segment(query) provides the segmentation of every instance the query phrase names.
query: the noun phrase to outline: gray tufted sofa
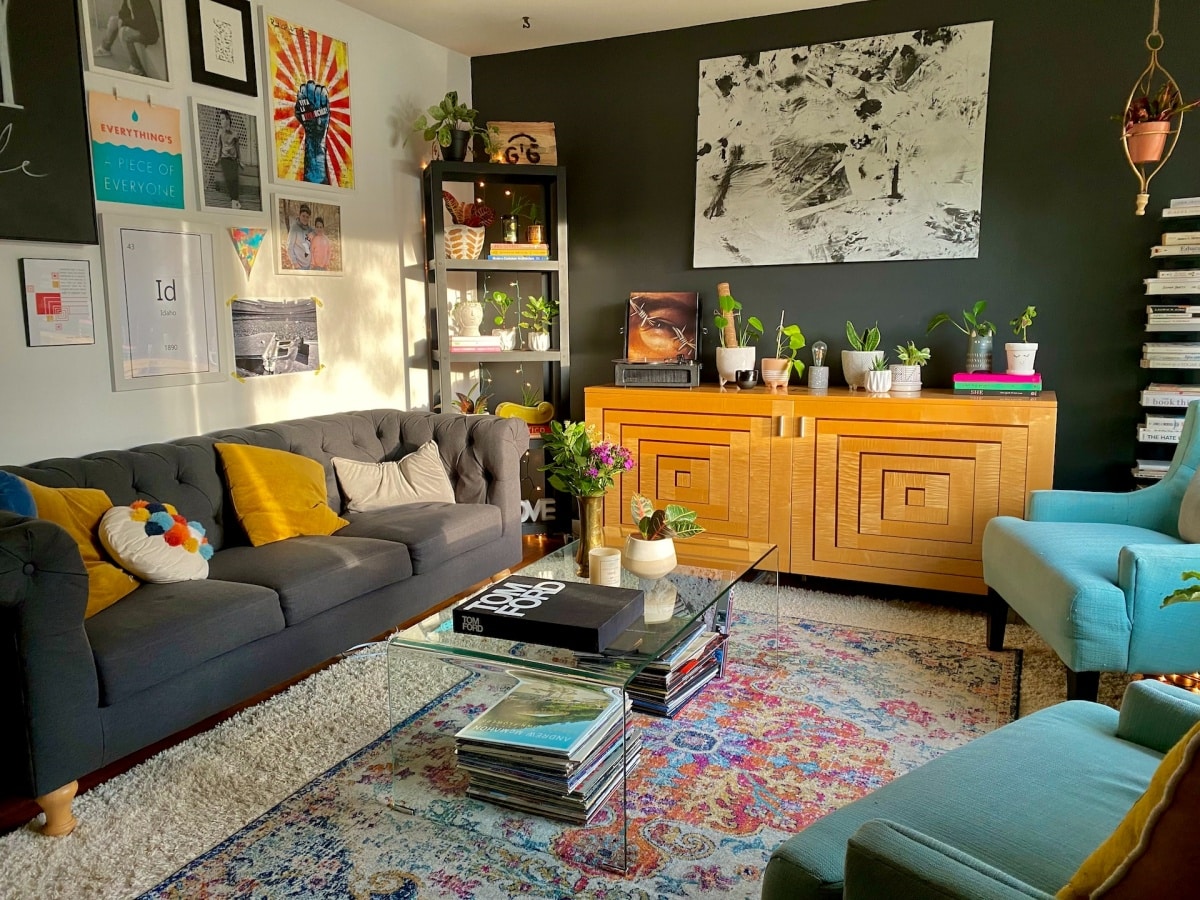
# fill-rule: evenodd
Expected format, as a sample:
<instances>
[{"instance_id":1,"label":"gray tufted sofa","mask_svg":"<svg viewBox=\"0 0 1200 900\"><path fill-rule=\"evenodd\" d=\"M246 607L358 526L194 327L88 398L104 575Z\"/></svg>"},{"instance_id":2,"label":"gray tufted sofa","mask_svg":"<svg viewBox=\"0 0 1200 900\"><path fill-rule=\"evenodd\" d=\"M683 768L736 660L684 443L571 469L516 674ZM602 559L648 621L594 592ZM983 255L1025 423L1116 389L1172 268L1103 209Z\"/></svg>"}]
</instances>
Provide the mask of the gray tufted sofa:
<instances>
[{"instance_id":1,"label":"gray tufted sofa","mask_svg":"<svg viewBox=\"0 0 1200 900\"><path fill-rule=\"evenodd\" d=\"M135 448L2 468L48 487L101 487L117 506L143 499L174 504L184 516L203 524L215 551L208 580L143 586L85 621L87 578L75 543L60 527L46 521L0 513L0 795L37 798L47 812L47 832L66 833L75 823L69 812L76 779L274 686L437 605L459 591L521 561L519 466L529 435L519 420L388 410L375 410L327 415L231 430ZM329 504L337 512L343 507L330 459L338 456L373 462L397 459L433 439L455 489L456 504L421 504L347 516L350 524L331 536L299 537L252 548L234 514L213 443L236 442L290 451L316 459L325 466Z\"/></svg>"}]
</instances>

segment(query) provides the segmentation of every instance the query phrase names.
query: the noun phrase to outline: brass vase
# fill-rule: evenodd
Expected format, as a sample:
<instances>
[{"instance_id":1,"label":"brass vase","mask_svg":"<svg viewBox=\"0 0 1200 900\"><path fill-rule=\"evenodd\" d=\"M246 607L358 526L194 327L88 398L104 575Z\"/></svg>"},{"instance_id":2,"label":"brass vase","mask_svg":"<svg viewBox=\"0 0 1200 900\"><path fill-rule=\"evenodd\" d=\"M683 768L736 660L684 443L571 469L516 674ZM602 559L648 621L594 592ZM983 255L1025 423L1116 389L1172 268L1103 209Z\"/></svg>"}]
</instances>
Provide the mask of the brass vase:
<instances>
[{"instance_id":1,"label":"brass vase","mask_svg":"<svg viewBox=\"0 0 1200 900\"><path fill-rule=\"evenodd\" d=\"M578 497L580 532L579 546L576 559L578 574L583 577L589 577L589 554L592 549L604 546L602 517L604 494Z\"/></svg>"}]
</instances>

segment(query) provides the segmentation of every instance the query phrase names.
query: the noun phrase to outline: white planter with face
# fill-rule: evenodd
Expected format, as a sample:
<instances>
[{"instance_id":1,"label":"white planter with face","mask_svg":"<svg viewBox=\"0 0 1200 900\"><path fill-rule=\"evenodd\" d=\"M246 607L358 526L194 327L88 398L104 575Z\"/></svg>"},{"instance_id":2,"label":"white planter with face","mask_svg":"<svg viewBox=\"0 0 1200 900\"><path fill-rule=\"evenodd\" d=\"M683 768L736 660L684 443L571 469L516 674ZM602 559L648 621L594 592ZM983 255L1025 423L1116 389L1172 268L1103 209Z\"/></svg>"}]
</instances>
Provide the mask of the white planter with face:
<instances>
[{"instance_id":1,"label":"white planter with face","mask_svg":"<svg viewBox=\"0 0 1200 900\"><path fill-rule=\"evenodd\" d=\"M1038 343L1031 343L1011 342L1005 344L1007 359L1007 374L1035 374L1034 366Z\"/></svg>"}]
</instances>

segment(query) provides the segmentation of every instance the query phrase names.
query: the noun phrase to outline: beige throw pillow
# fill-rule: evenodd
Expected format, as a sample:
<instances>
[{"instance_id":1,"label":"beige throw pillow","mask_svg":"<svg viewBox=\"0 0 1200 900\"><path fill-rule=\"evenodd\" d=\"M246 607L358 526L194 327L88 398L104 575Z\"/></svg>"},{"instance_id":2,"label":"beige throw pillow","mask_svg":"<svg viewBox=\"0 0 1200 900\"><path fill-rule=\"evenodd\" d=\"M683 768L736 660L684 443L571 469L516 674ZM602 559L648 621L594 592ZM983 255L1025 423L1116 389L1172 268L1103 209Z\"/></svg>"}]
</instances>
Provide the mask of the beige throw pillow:
<instances>
[{"instance_id":1,"label":"beige throw pillow","mask_svg":"<svg viewBox=\"0 0 1200 900\"><path fill-rule=\"evenodd\" d=\"M340 487L346 498L346 511L358 513L421 502L455 502L454 492L434 442L429 440L416 451L395 462L371 463L335 457L332 460Z\"/></svg>"},{"instance_id":2,"label":"beige throw pillow","mask_svg":"<svg viewBox=\"0 0 1200 900\"><path fill-rule=\"evenodd\" d=\"M1178 529L1181 539L1189 543L1200 543L1200 470L1190 480L1180 506L1178 522Z\"/></svg>"}]
</instances>

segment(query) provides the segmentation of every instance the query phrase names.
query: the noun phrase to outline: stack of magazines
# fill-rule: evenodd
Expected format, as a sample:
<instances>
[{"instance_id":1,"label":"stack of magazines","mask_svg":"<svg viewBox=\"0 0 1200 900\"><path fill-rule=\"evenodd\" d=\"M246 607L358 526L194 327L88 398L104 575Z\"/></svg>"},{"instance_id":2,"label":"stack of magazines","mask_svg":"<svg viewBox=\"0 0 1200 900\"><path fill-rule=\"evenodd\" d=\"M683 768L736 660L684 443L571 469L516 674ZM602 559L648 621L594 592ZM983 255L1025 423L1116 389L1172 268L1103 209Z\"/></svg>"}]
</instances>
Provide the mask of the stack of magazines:
<instances>
[{"instance_id":1,"label":"stack of magazines","mask_svg":"<svg viewBox=\"0 0 1200 900\"><path fill-rule=\"evenodd\" d=\"M518 684L495 705L456 734L457 764L469 774L468 796L519 810L583 825L588 823L628 772L635 768L642 747L638 729L625 726L626 709L620 688L587 685L549 676L533 678L522 672Z\"/></svg>"}]
</instances>

